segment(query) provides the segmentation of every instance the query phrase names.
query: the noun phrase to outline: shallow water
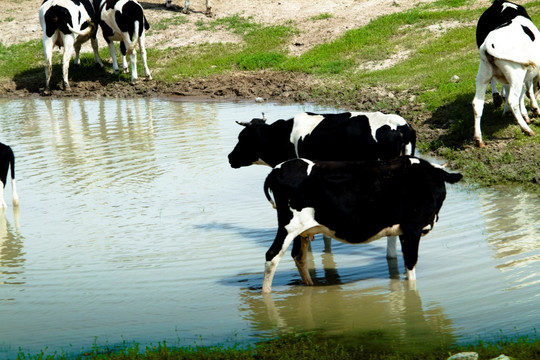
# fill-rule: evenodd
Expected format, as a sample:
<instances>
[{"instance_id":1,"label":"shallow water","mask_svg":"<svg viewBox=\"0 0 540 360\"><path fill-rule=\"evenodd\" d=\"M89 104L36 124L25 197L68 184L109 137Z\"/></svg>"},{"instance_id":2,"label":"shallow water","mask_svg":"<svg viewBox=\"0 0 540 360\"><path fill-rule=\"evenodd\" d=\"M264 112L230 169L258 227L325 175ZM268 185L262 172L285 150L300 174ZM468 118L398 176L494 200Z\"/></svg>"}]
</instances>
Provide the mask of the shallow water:
<instances>
[{"instance_id":1,"label":"shallow water","mask_svg":"<svg viewBox=\"0 0 540 360\"><path fill-rule=\"evenodd\" d=\"M334 243L332 253L323 252L322 238L312 244L315 287L302 286L291 257L285 256L277 271L271 297L260 296L265 252L273 239L276 227L275 212L263 197L262 184L270 168L258 166L233 170L226 161L241 128L233 121L247 121L264 111L269 119L288 118L301 111L336 111L311 105L291 105L207 102L188 103L151 99L117 100L23 99L0 101L0 141L11 145L16 154L17 182L21 203L18 210L11 206L11 185L6 186L5 198L9 206L0 217L0 358L14 358L18 352L54 351L79 353L94 346L113 346L134 340L144 346L166 340L169 345L201 345L249 343L290 331L318 330L330 336L350 336L353 342L366 336L381 341L416 343L464 342L501 336L535 335L540 319L540 198L517 191L470 190L460 185L448 186L448 194L435 229L421 241L415 288L402 279L403 262L388 263L385 257L385 240L357 246Z\"/></svg>"}]
</instances>

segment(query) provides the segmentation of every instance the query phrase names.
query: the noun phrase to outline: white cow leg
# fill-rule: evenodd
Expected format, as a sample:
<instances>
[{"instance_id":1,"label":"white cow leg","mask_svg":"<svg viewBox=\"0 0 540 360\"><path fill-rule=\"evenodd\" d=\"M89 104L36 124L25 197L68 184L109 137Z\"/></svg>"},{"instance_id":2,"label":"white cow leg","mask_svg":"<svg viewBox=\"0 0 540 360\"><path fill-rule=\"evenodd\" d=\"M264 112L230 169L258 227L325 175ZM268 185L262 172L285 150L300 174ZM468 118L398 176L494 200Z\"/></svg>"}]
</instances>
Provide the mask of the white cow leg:
<instances>
[{"instance_id":1,"label":"white cow leg","mask_svg":"<svg viewBox=\"0 0 540 360\"><path fill-rule=\"evenodd\" d=\"M533 137L534 133L532 130L527 124L521 113L521 102L520 97L523 92L523 81L518 80L513 82L510 87L508 95L508 104L517 121L523 132Z\"/></svg>"},{"instance_id":2,"label":"white cow leg","mask_svg":"<svg viewBox=\"0 0 540 360\"><path fill-rule=\"evenodd\" d=\"M279 244L281 238L284 238L281 247L279 251L272 259L265 262L265 270L262 289L262 293L270 293L273 279L278 265L285 252L288 248L294 239L298 234L288 234L284 236L287 232L285 229L278 229L278 233L271 248L271 249L277 244Z\"/></svg>"},{"instance_id":3,"label":"white cow leg","mask_svg":"<svg viewBox=\"0 0 540 360\"><path fill-rule=\"evenodd\" d=\"M133 47L132 51L129 54L131 66L131 82L132 84L136 83L137 79L138 79L137 64L137 52L135 48Z\"/></svg>"},{"instance_id":4,"label":"white cow leg","mask_svg":"<svg viewBox=\"0 0 540 360\"><path fill-rule=\"evenodd\" d=\"M64 38L64 51L62 61L63 80L64 90L69 91L70 87L68 77L70 60L74 50L74 37L67 34Z\"/></svg>"},{"instance_id":5,"label":"white cow leg","mask_svg":"<svg viewBox=\"0 0 540 360\"><path fill-rule=\"evenodd\" d=\"M7 205L4 199L4 185L0 180L0 208L3 209L7 207Z\"/></svg>"},{"instance_id":6,"label":"white cow leg","mask_svg":"<svg viewBox=\"0 0 540 360\"><path fill-rule=\"evenodd\" d=\"M141 54L141 58L145 72L145 76L147 80L151 80L152 78L147 63L147 54L145 46L145 36L144 31L143 33L139 39L139 45Z\"/></svg>"},{"instance_id":7,"label":"white cow leg","mask_svg":"<svg viewBox=\"0 0 540 360\"><path fill-rule=\"evenodd\" d=\"M115 74L117 74L119 70L118 65L116 54L116 51L113 40L108 43L109 48L109 52L112 60L113 72Z\"/></svg>"},{"instance_id":8,"label":"white cow leg","mask_svg":"<svg viewBox=\"0 0 540 360\"><path fill-rule=\"evenodd\" d=\"M397 237L395 236L388 236L387 239L387 258L389 259L393 259L397 258Z\"/></svg>"},{"instance_id":9,"label":"white cow leg","mask_svg":"<svg viewBox=\"0 0 540 360\"><path fill-rule=\"evenodd\" d=\"M476 83L476 91L475 96L472 103L474 112L475 123L474 128L474 138L478 147L484 147L485 145L482 140L481 127L481 119L483 111L485 99L485 94L489 83L492 77L492 71L491 66L486 64L483 60L481 60L477 76Z\"/></svg>"},{"instance_id":10,"label":"white cow leg","mask_svg":"<svg viewBox=\"0 0 540 360\"><path fill-rule=\"evenodd\" d=\"M11 182L12 186L12 200L13 206L18 206L19 204L19 198L16 187L16 183L15 179L12 178Z\"/></svg>"},{"instance_id":11,"label":"white cow leg","mask_svg":"<svg viewBox=\"0 0 540 360\"><path fill-rule=\"evenodd\" d=\"M46 79L45 88L45 94L50 94L50 82L52 74L52 67L53 39L48 37L44 36L43 41L43 45L45 57L45 75Z\"/></svg>"}]
</instances>

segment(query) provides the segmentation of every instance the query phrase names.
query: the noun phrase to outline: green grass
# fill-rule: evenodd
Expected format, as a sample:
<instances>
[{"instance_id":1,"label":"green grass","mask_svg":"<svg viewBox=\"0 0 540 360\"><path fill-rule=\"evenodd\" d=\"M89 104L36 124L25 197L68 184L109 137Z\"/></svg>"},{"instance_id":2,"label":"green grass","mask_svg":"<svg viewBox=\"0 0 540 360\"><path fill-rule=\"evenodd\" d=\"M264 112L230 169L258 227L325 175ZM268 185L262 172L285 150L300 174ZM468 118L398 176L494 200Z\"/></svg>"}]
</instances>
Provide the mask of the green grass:
<instances>
[{"instance_id":1,"label":"green grass","mask_svg":"<svg viewBox=\"0 0 540 360\"><path fill-rule=\"evenodd\" d=\"M244 359L271 360L277 359L284 360L322 359L345 360L411 360L415 359L430 360L443 360L456 353L468 351L474 351L478 353L480 359L489 359L504 354L514 359L530 360L540 358L540 340L524 337L511 340L502 340L493 343L479 342L475 344L463 346L446 345L442 344L426 348L405 347L397 342L383 345L372 339L380 334L369 333L356 339L353 344L345 344L338 338L322 338L314 334L294 334L286 335L277 339L250 346L214 347L182 346L168 346L164 343L142 349L136 344L119 350L95 347L91 350L82 354L48 354L44 352L37 354L19 354L17 360L126 360L136 359L138 360L223 359L240 360Z\"/></svg>"}]
</instances>

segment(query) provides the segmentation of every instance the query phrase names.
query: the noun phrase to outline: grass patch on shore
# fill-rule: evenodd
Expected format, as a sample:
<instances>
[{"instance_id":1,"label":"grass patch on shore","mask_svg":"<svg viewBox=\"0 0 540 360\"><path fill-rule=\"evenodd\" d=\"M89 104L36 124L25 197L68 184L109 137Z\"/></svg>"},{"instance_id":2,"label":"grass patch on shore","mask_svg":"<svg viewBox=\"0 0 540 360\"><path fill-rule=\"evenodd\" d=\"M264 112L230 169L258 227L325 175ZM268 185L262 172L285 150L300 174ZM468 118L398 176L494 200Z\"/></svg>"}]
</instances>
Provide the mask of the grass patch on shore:
<instances>
[{"instance_id":1,"label":"grass patch on shore","mask_svg":"<svg viewBox=\"0 0 540 360\"><path fill-rule=\"evenodd\" d=\"M411 360L415 359L430 360L443 360L456 353L473 351L478 353L480 359L492 359L504 353L512 359L540 359L540 340L524 337L511 340L501 340L495 343L479 342L475 344L460 346L445 345L417 348L396 343L384 344L369 341L361 337L353 344L345 344L338 339L332 338L322 338L313 334L289 334L273 340L246 347L236 346L229 347L217 346L209 347L189 346L185 347L177 346L168 346L165 342L155 346L149 346L142 348L137 344L126 347L120 350L103 348L95 346L92 350L79 354L54 354L48 355L44 352L37 354L19 354L16 360L135 360L224 359L241 360L245 359L270 360L278 359L283 360L323 359L344 360Z\"/></svg>"}]
</instances>

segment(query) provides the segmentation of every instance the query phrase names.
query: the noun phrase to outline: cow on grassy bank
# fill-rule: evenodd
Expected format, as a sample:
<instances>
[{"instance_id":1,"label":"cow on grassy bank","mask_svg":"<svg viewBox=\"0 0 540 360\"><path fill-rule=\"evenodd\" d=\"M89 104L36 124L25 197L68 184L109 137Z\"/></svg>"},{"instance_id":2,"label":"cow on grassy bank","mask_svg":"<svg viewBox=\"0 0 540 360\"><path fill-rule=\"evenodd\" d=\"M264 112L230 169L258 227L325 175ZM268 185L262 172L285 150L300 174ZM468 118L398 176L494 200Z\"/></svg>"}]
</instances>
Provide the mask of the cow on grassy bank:
<instances>
[{"instance_id":1,"label":"cow on grassy bank","mask_svg":"<svg viewBox=\"0 0 540 360\"><path fill-rule=\"evenodd\" d=\"M533 85L539 75L540 57L540 33L523 8L516 4L507 1L497 0L486 11L480 18L477 30L477 44L481 41L479 48L480 63L476 80L476 92L473 103L475 122L474 136L476 143L479 147L485 146L482 137L480 124L484 105L485 95L488 84L498 81L508 85L507 103L523 132L531 136L535 134L528 125L530 122L524 105L525 85L532 92L531 101L538 110L534 96Z\"/></svg>"},{"instance_id":2,"label":"cow on grassy bank","mask_svg":"<svg viewBox=\"0 0 540 360\"><path fill-rule=\"evenodd\" d=\"M134 83L138 80L137 65L137 54L136 47L139 46L142 61L144 68L146 79L151 81L151 75L147 63L147 55L145 45L145 30L149 30L149 24L144 14L143 7L135 0L94 0L94 5L98 12L99 18L99 23L102 29L103 35L108 45L113 64L113 72L117 73L119 69L114 41L119 41L122 60L123 71L128 74L129 70L126 57L129 56L131 65L131 82Z\"/></svg>"},{"instance_id":3,"label":"cow on grassy bank","mask_svg":"<svg viewBox=\"0 0 540 360\"><path fill-rule=\"evenodd\" d=\"M50 83L52 72L52 62L53 50L55 46L63 48L62 67L63 86L65 90L70 90L68 75L71 56L75 53L75 65L79 65L79 57L81 45L88 40L91 40L92 46L94 53L95 62L103 68L103 64L99 56L97 38L98 23L94 9L90 0L45 0L40 7L39 12L39 18L43 33L43 45L45 57L45 70L46 80L44 94L50 95Z\"/></svg>"},{"instance_id":4,"label":"cow on grassy bank","mask_svg":"<svg viewBox=\"0 0 540 360\"><path fill-rule=\"evenodd\" d=\"M452 174L419 158L404 156L391 160L376 160L361 162L323 162L300 159L289 160L275 167L265 181L264 189L267 199L277 208L278 228L275 240L267 252L262 292L269 293L277 265L289 246L293 243L292 255L302 279L306 285L313 285L307 266L306 255L311 235L322 233L345 243L358 244L367 242L386 236L399 236L408 280L416 280L415 267L417 262L420 237L428 233L433 227L446 195L445 183L455 183L463 177L458 173Z\"/></svg>"}]
</instances>

